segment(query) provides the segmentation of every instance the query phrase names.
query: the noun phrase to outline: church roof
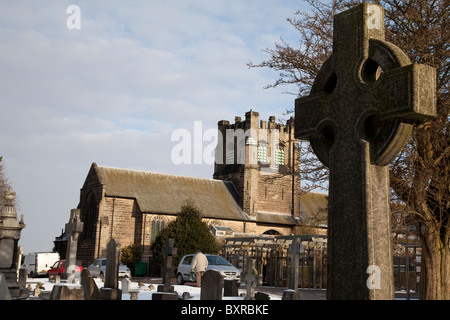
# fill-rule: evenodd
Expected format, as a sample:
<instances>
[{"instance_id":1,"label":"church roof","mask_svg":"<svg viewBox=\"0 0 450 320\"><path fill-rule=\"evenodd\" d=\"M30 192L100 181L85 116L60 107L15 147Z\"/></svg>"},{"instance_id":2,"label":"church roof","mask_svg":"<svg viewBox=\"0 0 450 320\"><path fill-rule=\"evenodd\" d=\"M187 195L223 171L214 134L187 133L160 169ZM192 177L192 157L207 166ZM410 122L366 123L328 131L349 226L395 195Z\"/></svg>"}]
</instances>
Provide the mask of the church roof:
<instances>
[{"instance_id":1,"label":"church roof","mask_svg":"<svg viewBox=\"0 0 450 320\"><path fill-rule=\"evenodd\" d=\"M304 223L316 226L324 227L328 224L327 220L328 214L328 194L319 193L315 192L309 192L301 195L300 208L300 220Z\"/></svg>"},{"instance_id":2,"label":"church roof","mask_svg":"<svg viewBox=\"0 0 450 320\"><path fill-rule=\"evenodd\" d=\"M203 217L230 220L246 221L250 218L243 212L238 203L238 194L232 182L226 181L191 177L134 170L99 166L94 164L99 180L103 184L106 196L129 198L135 198L141 211L147 213L151 213L170 214L174 215L180 212L182 206L189 200L202 211Z\"/></svg>"}]
</instances>

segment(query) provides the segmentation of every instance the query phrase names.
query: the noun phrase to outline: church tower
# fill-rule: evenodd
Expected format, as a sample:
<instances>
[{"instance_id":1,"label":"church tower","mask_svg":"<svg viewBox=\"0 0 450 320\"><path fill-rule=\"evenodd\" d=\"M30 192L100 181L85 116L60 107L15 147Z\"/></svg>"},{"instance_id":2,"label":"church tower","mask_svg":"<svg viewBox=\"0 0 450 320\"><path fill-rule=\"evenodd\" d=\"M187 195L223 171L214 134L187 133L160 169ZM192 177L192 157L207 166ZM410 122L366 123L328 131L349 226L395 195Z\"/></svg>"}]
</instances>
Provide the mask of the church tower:
<instances>
[{"instance_id":1,"label":"church tower","mask_svg":"<svg viewBox=\"0 0 450 320\"><path fill-rule=\"evenodd\" d=\"M278 213L298 217L300 209L300 188L298 140L294 139L294 120L292 116L286 124L276 123L274 116L269 117L268 121L259 120L259 113L251 110L245 114L245 121L237 116L233 124L225 120L218 121L218 131L219 135L216 153L214 179L232 181L239 195L239 203L245 213L258 219L258 215Z\"/></svg>"}]
</instances>

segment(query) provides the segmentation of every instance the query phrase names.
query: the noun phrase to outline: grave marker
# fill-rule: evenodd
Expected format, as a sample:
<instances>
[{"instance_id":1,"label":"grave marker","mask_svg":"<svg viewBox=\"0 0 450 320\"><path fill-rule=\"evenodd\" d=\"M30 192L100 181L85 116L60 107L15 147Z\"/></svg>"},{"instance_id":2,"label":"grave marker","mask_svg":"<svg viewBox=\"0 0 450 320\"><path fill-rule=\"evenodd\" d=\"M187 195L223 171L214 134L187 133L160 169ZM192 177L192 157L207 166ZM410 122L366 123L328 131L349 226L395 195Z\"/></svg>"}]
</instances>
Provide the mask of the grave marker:
<instances>
[{"instance_id":1,"label":"grave marker","mask_svg":"<svg viewBox=\"0 0 450 320\"><path fill-rule=\"evenodd\" d=\"M87 300L98 300L100 296L99 290L96 283L94 279L91 275L88 269L83 269L81 273L80 279L80 283L83 289L84 295L84 299Z\"/></svg>"},{"instance_id":2,"label":"grave marker","mask_svg":"<svg viewBox=\"0 0 450 320\"><path fill-rule=\"evenodd\" d=\"M218 271L212 270L208 270L203 274L201 284L201 289L200 300L222 300L223 289L224 281L223 277Z\"/></svg>"},{"instance_id":3,"label":"grave marker","mask_svg":"<svg viewBox=\"0 0 450 320\"><path fill-rule=\"evenodd\" d=\"M105 300L121 300L122 293L120 289L118 289L118 274L120 258L120 242L116 239L111 239L107 246L107 259L105 279L104 287L100 291L100 299Z\"/></svg>"},{"instance_id":4,"label":"grave marker","mask_svg":"<svg viewBox=\"0 0 450 320\"><path fill-rule=\"evenodd\" d=\"M77 249L79 234L83 231L83 227L84 223L80 220L80 209L71 209L70 217L69 222L65 226L65 231L67 235L66 264L65 262L66 267L66 271L64 276L66 279L70 277L71 274L75 272Z\"/></svg>"},{"instance_id":5,"label":"grave marker","mask_svg":"<svg viewBox=\"0 0 450 320\"><path fill-rule=\"evenodd\" d=\"M165 260L164 258L162 285L158 285L157 293L152 294L152 300L178 300L178 294L174 290L174 286L171 285L172 271L172 258L177 252L177 248L174 247L174 239L168 238L166 241L166 247L162 249L164 254Z\"/></svg>"},{"instance_id":6,"label":"grave marker","mask_svg":"<svg viewBox=\"0 0 450 320\"><path fill-rule=\"evenodd\" d=\"M299 272L299 254L301 253L302 247L300 239L301 238L295 237L289 247L290 262L290 266L288 278L288 289L298 290Z\"/></svg>"},{"instance_id":7,"label":"grave marker","mask_svg":"<svg viewBox=\"0 0 450 320\"><path fill-rule=\"evenodd\" d=\"M163 275L162 283L167 286L171 284L172 272L173 272L172 267L172 260L173 256L177 254L177 248L174 247L174 239L170 238L166 239L166 246L163 250L165 259L164 258Z\"/></svg>"},{"instance_id":8,"label":"grave marker","mask_svg":"<svg viewBox=\"0 0 450 320\"><path fill-rule=\"evenodd\" d=\"M295 138L308 137L317 156L330 169L328 215L328 299L394 299L392 260L388 165L403 148L412 130L414 121L433 118L436 114L435 101L435 70L429 66L411 63L408 57L397 47L384 41L384 10L381 6L364 3L334 16L333 54L323 65L315 80L310 95L296 100ZM367 286L368 273L374 265L380 273L380 286Z\"/></svg>"},{"instance_id":9,"label":"grave marker","mask_svg":"<svg viewBox=\"0 0 450 320\"><path fill-rule=\"evenodd\" d=\"M17 220L17 213L16 209L12 203L16 196L16 194L10 186L9 189L4 192L3 196L6 202L0 212L0 273L3 273L3 277L7 284L10 295L14 298L20 296L20 289L17 280L17 257L18 243L22 230L25 226L22 214L20 221Z\"/></svg>"},{"instance_id":10,"label":"grave marker","mask_svg":"<svg viewBox=\"0 0 450 320\"><path fill-rule=\"evenodd\" d=\"M258 282L258 272L256 266L256 260L254 259L249 259L251 258L247 259L247 264L245 272L241 275L242 279L246 282L246 293L245 300L253 300L254 298L254 291L256 286Z\"/></svg>"}]
</instances>

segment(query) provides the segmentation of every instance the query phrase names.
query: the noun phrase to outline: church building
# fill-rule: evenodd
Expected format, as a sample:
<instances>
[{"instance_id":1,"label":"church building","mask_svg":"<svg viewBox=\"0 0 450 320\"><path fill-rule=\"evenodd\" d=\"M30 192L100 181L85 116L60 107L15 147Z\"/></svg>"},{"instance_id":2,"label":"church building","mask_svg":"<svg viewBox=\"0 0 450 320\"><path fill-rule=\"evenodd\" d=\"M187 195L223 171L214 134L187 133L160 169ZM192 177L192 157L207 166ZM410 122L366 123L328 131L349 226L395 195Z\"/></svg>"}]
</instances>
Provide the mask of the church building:
<instances>
[{"instance_id":1,"label":"church building","mask_svg":"<svg viewBox=\"0 0 450 320\"><path fill-rule=\"evenodd\" d=\"M326 209L327 203L327 196L323 194L308 194L301 196L299 169L299 155L298 142L294 138L294 118L289 119L285 125L275 122L275 117L270 117L268 121L260 121L258 112L250 111L245 114L245 119L236 116L234 124L224 120L218 122L218 139L213 179L198 178L110 167L92 164L80 192L80 201L78 205L84 225L78 243L77 258L85 267L97 258L106 256L106 245L111 238L118 239L122 247L135 243L141 245L143 256L151 256L150 246L160 231L175 219L182 206L189 200L202 211L203 219L217 237L303 234L308 233L325 233L325 229L319 227L319 222L312 225L309 218ZM325 212L322 222L327 221Z\"/></svg>"}]
</instances>

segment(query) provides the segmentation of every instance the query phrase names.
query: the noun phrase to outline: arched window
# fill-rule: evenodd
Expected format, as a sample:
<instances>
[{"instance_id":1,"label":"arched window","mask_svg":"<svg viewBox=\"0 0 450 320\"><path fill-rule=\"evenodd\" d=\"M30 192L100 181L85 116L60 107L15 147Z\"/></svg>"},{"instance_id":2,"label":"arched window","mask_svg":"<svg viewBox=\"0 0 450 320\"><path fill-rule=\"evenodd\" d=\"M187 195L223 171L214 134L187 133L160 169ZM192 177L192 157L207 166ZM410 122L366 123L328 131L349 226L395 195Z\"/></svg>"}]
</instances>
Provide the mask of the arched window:
<instances>
[{"instance_id":1,"label":"arched window","mask_svg":"<svg viewBox=\"0 0 450 320\"><path fill-rule=\"evenodd\" d=\"M267 148L266 143L260 143L258 146L258 161L262 163L267 163Z\"/></svg>"},{"instance_id":2,"label":"arched window","mask_svg":"<svg viewBox=\"0 0 450 320\"><path fill-rule=\"evenodd\" d=\"M86 240L90 240L95 238L95 234L98 217L97 202L94 194L92 191L87 197L83 210L82 214L81 219L83 223L83 231L81 235L81 239Z\"/></svg>"},{"instance_id":3,"label":"arched window","mask_svg":"<svg viewBox=\"0 0 450 320\"><path fill-rule=\"evenodd\" d=\"M231 149L227 151L227 162L225 163L230 164L234 164L234 156L235 154L234 149Z\"/></svg>"},{"instance_id":4,"label":"arched window","mask_svg":"<svg viewBox=\"0 0 450 320\"><path fill-rule=\"evenodd\" d=\"M269 235L281 235L280 232L279 232L275 230L271 229L266 231L262 234Z\"/></svg>"},{"instance_id":5,"label":"arched window","mask_svg":"<svg viewBox=\"0 0 450 320\"><path fill-rule=\"evenodd\" d=\"M164 219L160 218L162 217L156 216L158 217L154 217L151 222L151 231L150 240L152 244L155 240L158 234L164 229L165 225Z\"/></svg>"},{"instance_id":6,"label":"arched window","mask_svg":"<svg viewBox=\"0 0 450 320\"><path fill-rule=\"evenodd\" d=\"M277 148L275 152L275 161L277 165L284 165L285 163L285 153L283 148Z\"/></svg>"}]
</instances>

